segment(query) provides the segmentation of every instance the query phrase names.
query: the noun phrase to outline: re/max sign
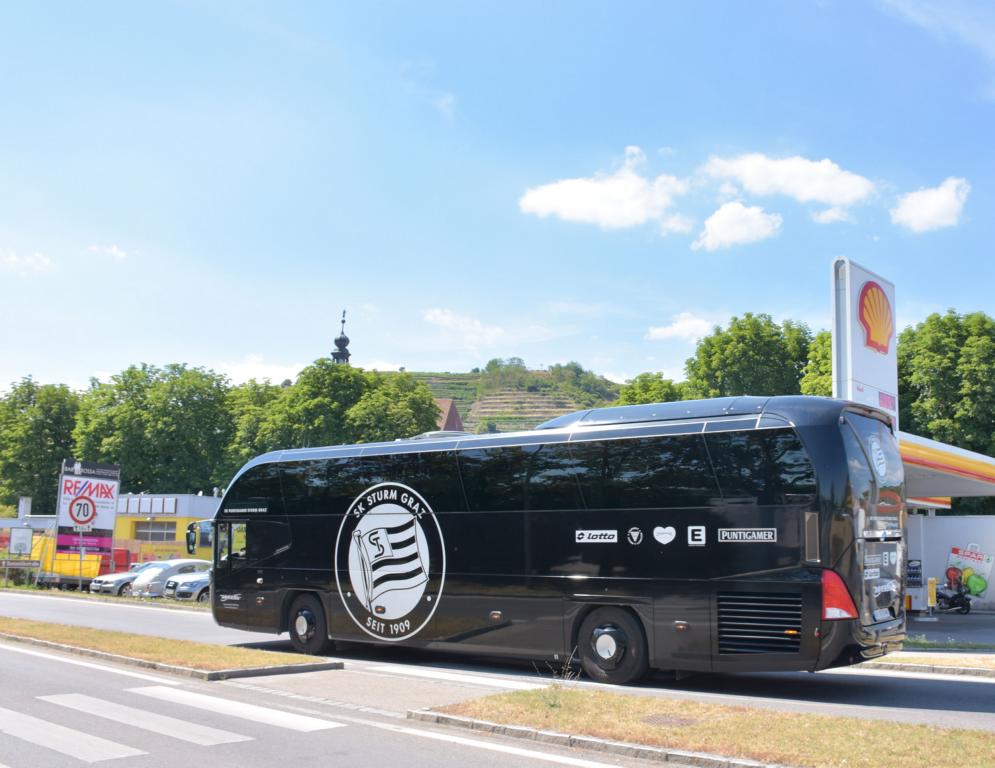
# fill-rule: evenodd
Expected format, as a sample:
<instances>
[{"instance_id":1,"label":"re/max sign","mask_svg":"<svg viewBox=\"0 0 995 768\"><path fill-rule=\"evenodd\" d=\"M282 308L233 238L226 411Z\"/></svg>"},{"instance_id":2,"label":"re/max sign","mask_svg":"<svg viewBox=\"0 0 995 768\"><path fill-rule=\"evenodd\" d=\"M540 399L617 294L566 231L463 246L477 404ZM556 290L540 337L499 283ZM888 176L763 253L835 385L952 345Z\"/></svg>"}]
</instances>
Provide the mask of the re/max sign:
<instances>
[{"instance_id":1,"label":"re/max sign","mask_svg":"<svg viewBox=\"0 0 995 768\"><path fill-rule=\"evenodd\" d=\"M74 498L80 495L85 495L95 499L109 499L113 500L115 497L115 485L108 483L77 479L63 479L62 495L67 495Z\"/></svg>"}]
</instances>

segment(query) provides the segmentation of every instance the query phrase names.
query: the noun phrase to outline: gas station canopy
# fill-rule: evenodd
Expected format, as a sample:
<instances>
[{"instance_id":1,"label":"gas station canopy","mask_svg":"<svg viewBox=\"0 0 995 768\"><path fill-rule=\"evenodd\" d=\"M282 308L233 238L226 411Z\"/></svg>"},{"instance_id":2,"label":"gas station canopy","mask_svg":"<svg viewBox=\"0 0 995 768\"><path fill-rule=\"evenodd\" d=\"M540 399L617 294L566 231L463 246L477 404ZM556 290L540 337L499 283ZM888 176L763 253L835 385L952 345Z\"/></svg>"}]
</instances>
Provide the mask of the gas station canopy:
<instances>
[{"instance_id":1,"label":"gas station canopy","mask_svg":"<svg viewBox=\"0 0 995 768\"><path fill-rule=\"evenodd\" d=\"M907 494L910 506L949 507L949 497L964 497L995 496L995 458L903 432L898 432L899 446L904 466Z\"/></svg>"}]
</instances>

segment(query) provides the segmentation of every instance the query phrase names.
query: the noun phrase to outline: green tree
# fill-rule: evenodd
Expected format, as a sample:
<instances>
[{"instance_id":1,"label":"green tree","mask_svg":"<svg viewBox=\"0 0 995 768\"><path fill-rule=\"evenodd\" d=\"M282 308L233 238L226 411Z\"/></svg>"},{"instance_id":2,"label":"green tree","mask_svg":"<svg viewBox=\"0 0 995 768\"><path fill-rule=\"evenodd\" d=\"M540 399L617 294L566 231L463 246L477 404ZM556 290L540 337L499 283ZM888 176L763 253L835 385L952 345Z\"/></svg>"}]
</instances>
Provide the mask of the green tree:
<instances>
[{"instance_id":1,"label":"green tree","mask_svg":"<svg viewBox=\"0 0 995 768\"><path fill-rule=\"evenodd\" d=\"M342 444L351 442L352 432L347 420L348 410L359 402L363 395L375 386L375 375L368 374L361 369L335 363L329 358L321 358L301 371L296 383L286 388L266 407L266 414L259 427L257 445L269 448L293 448Z\"/></svg>"},{"instance_id":2,"label":"green tree","mask_svg":"<svg viewBox=\"0 0 995 768\"><path fill-rule=\"evenodd\" d=\"M808 359L800 384L800 394L832 397L832 364L831 333L825 330L817 333L809 346Z\"/></svg>"},{"instance_id":3,"label":"green tree","mask_svg":"<svg viewBox=\"0 0 995 768\"><path fill-rule=\"evenodd\" d=\"M122 468L122 486L125 490L157 492L196 492L224 482L225 457L234 429L227 402L228 384L226 378L211 371L173 363L162 369L142 364L128 368L105 383L93 381L90 390L83 395L74 435L78 458L119 464Z\"/></svg>"},{"instance_id":4,"label":"green tree","mask_svg":"<svg viewBox=\"0 0 995 768\"><path fill-rule=\"evenodd\" d=\"M557 364L550 367L548 373L549 378L560 392L567 395L580 404L587 407L597 406L614 400L618 397L619 385L583 368L579 363L572 361L565 364Z\"/></svg>"},{"instance_id":5,"label":"green tree","mask_svg":"<svg viewBox=\"0 0 995 768\"><path fill-rule=\"evenodd\" d=\"M267 381L259 382L253 379L243 384L233 387L229 390L227 398L228 409L233 423L232 439L228 447L222 472L229 480L239 468L251 458L279 446L266 444L263 440L263 425L273 404L281 395L286 387L282 385L275 385Z\"/></svg>"},{"instance_id":6,"label":"green tree","mask_svg":"<svg viewBox=\"0 0 995 768\"><path fill-rule=\"evenodd\" d=\"M616 405L628 405L675 401L685 399L686 385L682 382L677 384L668 378L664 378L662 373L653 373L647 372L638 375L621 388Z\"/></svg>"},{"instance_id":7,"label":"green tree","mask_svg":"<svg viewBox=\"0 0 995 768\"><path fill-rule=\"evenodd\" d=\"M0 401L0 502L14 505L18 496L32 496L32 514L53 514L55 510L58 480L62 460L73 456L72 433L79 404L79 397L64 385L39 385L29 377L12 386L11 390Z\"/></svg>"},{"instance_id":8,"label":"green tree","mask_svg":"<svg viewBox=\"0 0 995 768\"><path fill-rule=\"evenodd\" d=\"M806 325L787 321L778 326L769 315L747 313L741 318L733 316L726 329L718 328L699 342L694 355L686 362L687 382L689 396L702 398L751 394L756 395L799 394L799 381L807 360L811 334Z\"/></svg>"},{"instance_id":9,"label":"green tree","mask_svg":"<svg viewBox=\"0 0 995 768\"><path fill-rule=\"evenodd\" d=\"M990 455L995 454L995 320L980 311L962 316L951 310L943 315L934 313L916 326L905 329L900 335L898 349L899 368L900 420L903 430Z\"/></svg>"},{"instance_id":10,"label":"green tree","mask_svg":"<svg viewBox=\"0 0 995 768\"><path fill-rule=\"evenodd\" d=\"M350 441L359 442L386 441L410 437L420 433L436 429L440 411L428 387L407 373L384 375L371 374L372 386L348 411L346 417Z\"/></svg>"}]
</instances>

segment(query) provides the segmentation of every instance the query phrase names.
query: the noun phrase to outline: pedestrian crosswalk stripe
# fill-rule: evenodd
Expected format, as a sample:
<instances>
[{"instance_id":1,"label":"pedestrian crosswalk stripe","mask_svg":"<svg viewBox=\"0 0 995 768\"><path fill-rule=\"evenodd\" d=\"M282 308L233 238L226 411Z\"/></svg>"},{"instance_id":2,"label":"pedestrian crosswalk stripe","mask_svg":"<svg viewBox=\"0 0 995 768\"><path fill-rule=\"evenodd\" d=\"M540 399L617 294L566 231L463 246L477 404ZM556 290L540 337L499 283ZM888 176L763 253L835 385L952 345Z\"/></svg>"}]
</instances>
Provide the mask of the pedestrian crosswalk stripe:
<instances>
[{"instance_id":1,"label":"pedestrian crosswalk stripe","mask_svg":"<svg viewBox=\"0 0 995 768\"><path fill-rule=\"evenodd\" d=\"M368 672L413 676L434 679L442 681L516 690L536 690L547 687L545 683L526 682L496 675L491 676L456 673L434 668L425 668L407 667L400 665L381 665L366 668Z\"/></svg>"},{"instance_id":2,"label":"pedestrian crosswalk stripe","mask_svg":"<svg viewBox=\"0 0 995 768\"><path fill-rule=\"evenodd\" d=\"M33 744L53 750L89 763L118 758L144 755L146 752L83 732L72 729L12 710L0 708L0 732Z\"/></svg>"},{"instance_id":3,"label":"pedestrian crosswalk stripe","mask_svg":"<svg viewBox=\"0 0 995 768\"><path fill-rule=\"evenodd\" d=\"M342 727L341 723L331 721L270 708L164 686L151 686L140 688L129 689L130 692L160 700L196 708L286 729L302 732L307 732Z\"/></svg>"},{"instance_id":4,"label":"pedestrian crosswalk stripe","mask_svg":"<svg viewBox=\"0 0 995 768\"><path fill-rule=\"evenodd\" d=\"M214 728L152 712L81 694L63 694L37 697L41 700L139 729L149 731L202 746L209 746L253 740L253 738L228 731Z\"/></svg>"}]
</instances>

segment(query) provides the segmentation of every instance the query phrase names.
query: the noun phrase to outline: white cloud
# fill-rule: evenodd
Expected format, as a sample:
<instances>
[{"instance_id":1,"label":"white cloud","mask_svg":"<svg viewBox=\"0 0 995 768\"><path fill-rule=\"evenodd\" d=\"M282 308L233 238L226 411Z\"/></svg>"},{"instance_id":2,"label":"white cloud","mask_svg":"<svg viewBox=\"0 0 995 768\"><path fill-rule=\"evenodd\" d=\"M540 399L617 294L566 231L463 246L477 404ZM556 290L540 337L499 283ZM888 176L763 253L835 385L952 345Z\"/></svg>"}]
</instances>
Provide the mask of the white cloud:
<instances>
[{"instance_id":1,"label":"white cloud","mask_svg":"<svg viewBox=\"0 0 995 768\"><path fill-rule=\"evenodd\" d=\"M759 206L746 207L739 201L725 203L705 221L704 228L691 247L695 250L702 249L711 251L736 245L757 242L773 236L779 231L782 223L782 217L777 213L768 214Z\"/></svg>"},{"instance_id":2,"label":"white cloud","mask_svg":"<svg viewBox=\"0 0 995 768\"><path fill-rule=\"evenodd\" d=\"M839 207L832 207L821 211L813 212L811 215L812 220L818 223L827 224L841 222L852 222L853 218L851 214L843 208Z\"/></svg>"},{"instance_id":3,"label":"white cloud","mask_svg":"<svg viewBox=\"0 0 995 768\"><path fill-rule=\"evenodd\" d=\"M107 255L119 261L124 260L129 254L115 244L110 245L92 245L87 248L88 253Z\"/></svg>"},{"instance_id":4,"label":"white cloud","mask_svg":"<svg viewBox=\"0 0 995 768\"><path fill-rule=\"evenodd\" d=\"M774 195L786 195L800 202L815 202L836 207L849 206L867 199L874 193L875 187L871 181L857 174L845 170L827 158L816 162L800 156L776 159L757 152L729 158L711 157L703 168L704 173L715 178L736 180L751 194L763 196Z\"/></svg>"},{"instance_id":5,"label":"white cloud","mask_svg":"<svg viewBox=\"0 0 995 768\"><path fill-rule=\"evenodd\" d=\"M475 348L483 346L490 346L504 338L506 332L501 327L485 325L477 319L467 315L462 315L445 308L432 308L422 312L423 319L430 324L443 329L452 336L455 341L469 348Z\"/></svg>"},{"instance_id":6,"label":"white cloud","mask_svg":"<svg viewBox=\"0 0 995 768\"><path fill-rule=\"evenodd\" d=\"M454 117L457 100L456 95L448 92L439 92L433 96L433 103L436 108L442 115L448 119L452 119Z\"/></svg>"},{"instance_id":7,"label":"white cloud","mask_svg":"<svg viewBox=\"0 0 995 768\"><path fill-rule=\"evenodd\" d=\"M614 383L622 385L626 384L632 377L628 377L621 374L606 371L600 375L606 379Z\"/></svg>"},{"instance_id":8,"label":"white cloud","mask_svg":"<svg viewBox=\"0 0 995 768\"><path fill-rule=\"evenodd\" d=\"M954 226L959 223L963 209L971 188L966 179L950 177L937 187L921 189L901 196L895 208L890 211L892 222L917 233L925 232L935 229Z\"/></svg>"},{"instance_id":9,"label":"white cloud","mask_svg":"<svg viewBox=\"0 0 995 768\"><path fill-rule=\"evenodd\" d=\"M0 254L0 268L22 276L45 273L52 271L54 267L52 260L48 257L40 253L25 255L20 255L12 251Z\"/></svg>"},{"instance_id":10,"label":"white cloud","mask_svg":"<svg viewBox=\"0 0 995 768\"><path fill-rule=\"evenodd\" d=\"M647 331L645 338L649 340L658 340L679 339L690 342L694 342L711 332L716 324L691 312L682 312L673 316L671 324L664 326L650 327Z\"/></svg>"},{"instance_id":11,"label":"white cloud","mask_svg":"<svg viewBox=\"0 0 995 768\"><path fill-rule=\"evenodd\" d=\"M991 64L995 66L995 7L989 2L971 2L967 0L882 0L886 4L908 21L925 29L938 38L943 39L952 36L978 53ZM989 86L989 97L995 97L995 87Z\"/></svg>"},{"instance_id":12,"label":"white cloud","mask_svg":"<svg viewBox=\"0 0 995 768\"><path fill-rule=\"evenodd\" d=\"M275 384L279 384L288 379L295 381L299 372L307 365L303 363L284 364L267 361L262 354L251 353L237 361L224 361L212 366L213 370L225 374L236 384L240 384L252 379L259 381L267 379Z\"/></svg>"},{"instance_id":13,"label":"white cloud","mask_svg":"<svg viewBox=\"0 0 995 768\"><path fill-rule=\"evenodd\" d=\"M544 217L556 216L567 221L596 224L606 230L634 227L655 220L659 221L662 232L689 231L691 224L686 218L667 213L675 198L687 192L688 182L669 175L660 175L653 180L638 173L636 168L646 160L640 147L630 146L625 149L625 159L621 168L611 174L598 173L594 177L566 179L528 189L519 200L520 211Z\"/></svg>"}]
</instances>

